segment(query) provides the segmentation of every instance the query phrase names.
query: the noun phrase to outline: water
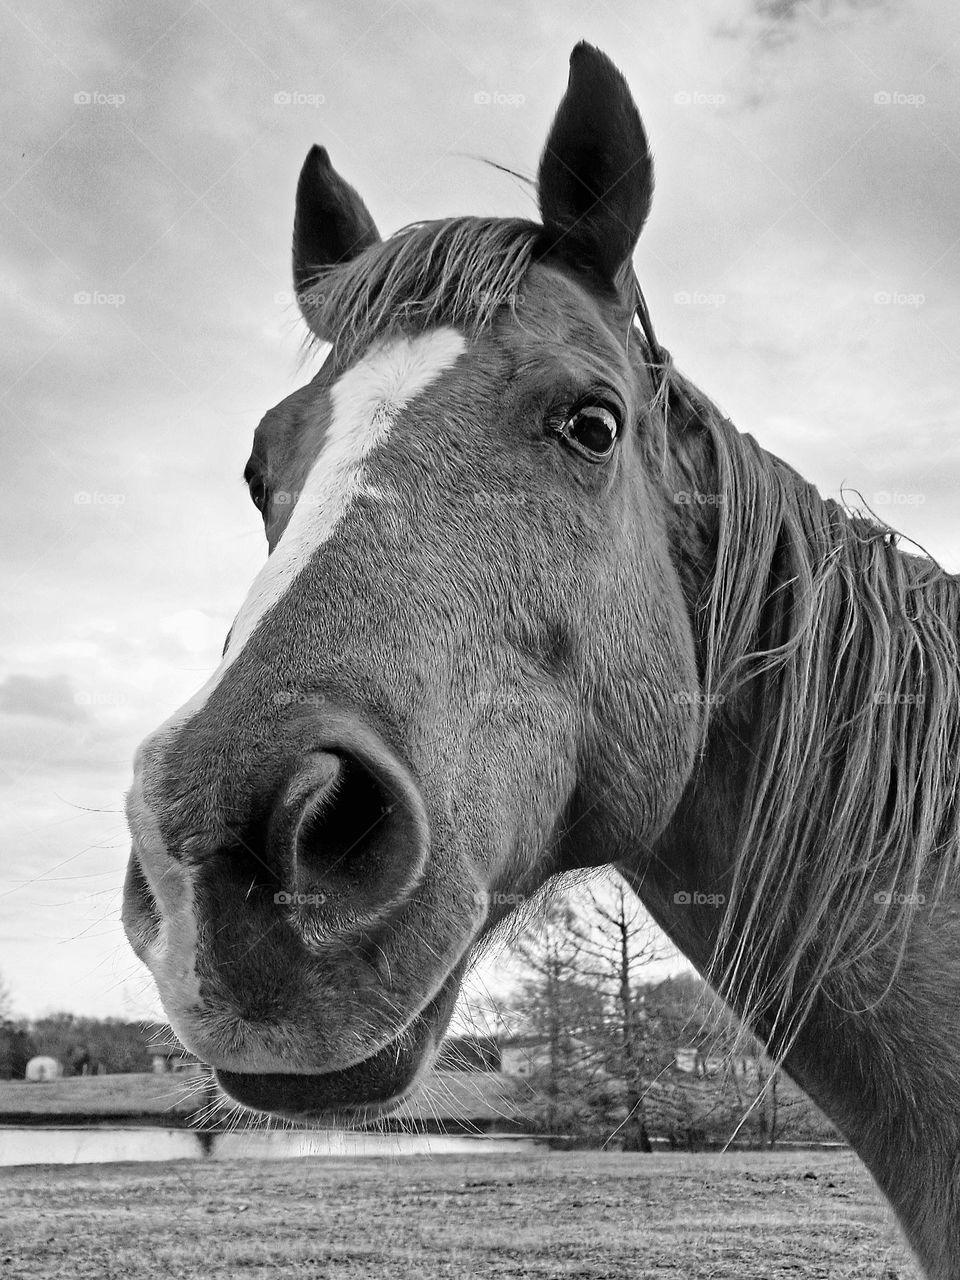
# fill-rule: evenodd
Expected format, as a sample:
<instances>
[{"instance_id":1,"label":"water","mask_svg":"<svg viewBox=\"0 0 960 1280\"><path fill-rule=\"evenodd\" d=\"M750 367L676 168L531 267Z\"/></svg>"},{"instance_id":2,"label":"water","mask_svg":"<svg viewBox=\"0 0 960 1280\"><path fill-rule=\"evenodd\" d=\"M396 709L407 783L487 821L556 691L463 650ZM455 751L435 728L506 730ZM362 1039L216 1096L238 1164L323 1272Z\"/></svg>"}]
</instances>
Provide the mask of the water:
<instances>
[{"instance_id":1,"label":"water","mask_svg":"<svg viewBox=\"0 0 960 1280\"><path fill-rule=\"evenodd\" d=\"M524 1154L540 1149L533 1138L500 1136L353 1133L333 1130L303 1131L277 1130L254 1130L204 1136L204 1141L212 1147L206 1152L198 1134L190 1130L143 1127L0 1127L0 1166L39 1164L71 1164L216 1159L284 1159L305 1156L340 1157L393 1156L420 1154Z\"/></svg>"}]
</instances>

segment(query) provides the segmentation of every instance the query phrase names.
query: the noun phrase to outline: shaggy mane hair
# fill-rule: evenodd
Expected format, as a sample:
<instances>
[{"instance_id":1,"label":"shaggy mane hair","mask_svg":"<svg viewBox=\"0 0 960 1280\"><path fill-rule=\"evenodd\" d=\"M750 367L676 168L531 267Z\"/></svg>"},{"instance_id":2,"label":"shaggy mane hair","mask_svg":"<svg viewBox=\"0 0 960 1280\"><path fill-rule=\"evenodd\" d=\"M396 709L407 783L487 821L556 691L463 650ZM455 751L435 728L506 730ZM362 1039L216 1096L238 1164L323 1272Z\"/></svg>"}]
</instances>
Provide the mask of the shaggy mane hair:
<instances>
[{"instance_id":1,"label":"shaggy mane hair","mask_svg":"<svg viewBox=\"0 0 960 1280\"><path fill-rule=\"evenodd\" d=\"M677 439L694 420L705 433L715 461L718 521L714 566L697 614L706 706L714 709L704 735L737 733L733 710L740 694L749 699L759 727L733 858L730 888L710 979L721 995L774 1029L773 1052L784 1053L829 977L829 999L841 994L851 1013L864 1011L853 968L878 952L892 986L915 917L933 920L960 877L960 582L928 557L903 553L892 529L822 497L811 484L740 432L668 362L658 397L669 437Z\"/></svg>"}]
</instances>

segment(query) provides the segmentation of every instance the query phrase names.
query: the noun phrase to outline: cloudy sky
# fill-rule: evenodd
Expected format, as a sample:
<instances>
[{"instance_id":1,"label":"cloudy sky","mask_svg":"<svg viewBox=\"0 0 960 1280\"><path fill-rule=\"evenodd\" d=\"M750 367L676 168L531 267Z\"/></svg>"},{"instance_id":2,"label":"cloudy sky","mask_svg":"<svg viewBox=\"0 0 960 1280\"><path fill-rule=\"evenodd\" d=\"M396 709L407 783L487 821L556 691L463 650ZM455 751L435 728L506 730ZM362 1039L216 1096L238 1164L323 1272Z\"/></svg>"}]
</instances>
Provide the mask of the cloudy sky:
<instances>
[{"instance_id":1,"label":"cloudy sky","mask_svg":"<svg viewBox=\"0 0 960 1280\"><path fill-rule=\"evenodd\" d=\"M21 1014L57 1009L142 1016L157 1009L145 973L127 950L117 920L127 846L121 806L135 743L200 685L217 660L225 632L264 553L261 525L238 479L261 414L305 379L287 261L296 177L305 152L317 140L364 195L383 232L415 219L463 213L530 214L530 195L477 157L532 173L565 81L570 47L585 37L614 56L631 82L657 156L657 198L636 261L662 341L737 423L831 494L852 488L954 570L960 569L958 410L960 269L960 18L949 0L889 3L607 1L603 3L375 0L346 4L163 0L136 6L87 0L56 6L25 0L3 10L2 246L5 284L0 370L5 487L0 646L0 967Z\"/></svg>"}]
</instances>

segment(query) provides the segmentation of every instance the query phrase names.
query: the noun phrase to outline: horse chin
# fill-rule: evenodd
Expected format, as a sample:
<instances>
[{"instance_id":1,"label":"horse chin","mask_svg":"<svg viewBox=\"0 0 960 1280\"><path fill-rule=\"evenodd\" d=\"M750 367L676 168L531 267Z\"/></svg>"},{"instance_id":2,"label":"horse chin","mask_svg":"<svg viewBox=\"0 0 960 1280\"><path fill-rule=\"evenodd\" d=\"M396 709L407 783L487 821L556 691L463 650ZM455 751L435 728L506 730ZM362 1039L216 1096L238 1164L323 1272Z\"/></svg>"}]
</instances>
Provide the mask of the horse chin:
<instances>
[{"instance_id":1,"label":"horse chin","mask_svg":"<svg viewBox=\"0 0 960 1280\"><path fill-rule=\"evenodd\" d=\"M326 1125L355 1127L387 1117L409 1095L433 1060L435 1049L448 1022L459 987L459 971L450 977L439 995L413 1021L400 1036L370 1056L347 1067L329 1072L268 1073L238 1072L215 1068L217 1082L230 1099L252 1110L292 1120Z\"/></svg>"},{"instance_id":2,"label":"horse chin","mask_svg":"<svg viewBox=\"0 0 960 1280\"><path fill-rule=\"evenodd\" d=\"M390 1114L413 1088L427 1062L432 1057L433 1039L428 1037L427 1043L419 1047L396 1041L369 1058L349 1067L331 1072L307 1073L243 1073L217 1069L215 1073L219 1085L230 1098L253 1110L289 1119L317 1123L354 1126L374 1121Z\"/></svg>"}]
</instances>

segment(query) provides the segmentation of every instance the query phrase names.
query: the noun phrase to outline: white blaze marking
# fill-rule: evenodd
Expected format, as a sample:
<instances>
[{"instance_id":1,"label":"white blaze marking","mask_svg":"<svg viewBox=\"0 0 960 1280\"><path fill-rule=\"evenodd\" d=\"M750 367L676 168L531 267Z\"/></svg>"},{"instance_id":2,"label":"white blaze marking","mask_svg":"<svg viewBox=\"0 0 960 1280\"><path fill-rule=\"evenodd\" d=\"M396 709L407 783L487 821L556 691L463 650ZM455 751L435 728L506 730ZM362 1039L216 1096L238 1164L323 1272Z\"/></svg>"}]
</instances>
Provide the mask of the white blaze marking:
<instances>
[{"instance_id":1,"label":"white blaze marking","mask_svg":"<svg viewBox=\"0 0 960 1280\"><path fill-rule=\"evenodd\" d=\"M287 525L272 555L259 571L234 622L228 649L210 680L152 735L152 739L173 729L199 711L243 649L265 614L281 600L321 545L331 538L356 497L363 493L380 498L380 492L364 481L364 461L386 439L400 412L451 367L465 349L464 336L450 327L411 337L385 341L339 378L330 390L332 413L323 448L309 473Z\"/></svg>"},{"instance_id":2,"label":"white blaze marking","mask_svg":"<svg viewBox=\"0 0 960 1280\"><path fill-rule=\"evenodd\" d=\"M465 345L462 335L450 328L411 338L400 338L382 346L342 376L331 389L332 416L322 451L308 475L294 511L272 556L259 572L234 624L227 661L245 645L264 613L277 604L318 549L331 535L363 488L363 463L367 456L386 439L398 415L414 397L429 387L461 355Z\"/></svg>"},{"instance_id":3,"label":"white blaze marking","mask_svg":"<svg viewBox=\"0 0 960 1280\"><path fill-rule=\"evenodd\" d=\"M128 802L129 822L143 873L160 908L161 923L158 936L145 947L145 957L158 983L167 1017L186 1045L194 1033L201 1037L202 1002L196 970L197 925L190 868L167 851L156 815L144 790L150 768L149 748L200 710L269 610L279 603L318 550L332 535L355 499L362 494L381 501L387 496L365 480L364 462L386 438L401 411L453 364L466 347L462 335L448 328L411 338L400 338L381 344L331 387L332 412L326 438L277 546L256 577L234 623L228 651L207 683L142 744L137 754L134 782ZM235 1063L225 1058L219 1063L240 1070L282 1071L296 1069L266 1050Z\"/></svg>"}]
</instances>

